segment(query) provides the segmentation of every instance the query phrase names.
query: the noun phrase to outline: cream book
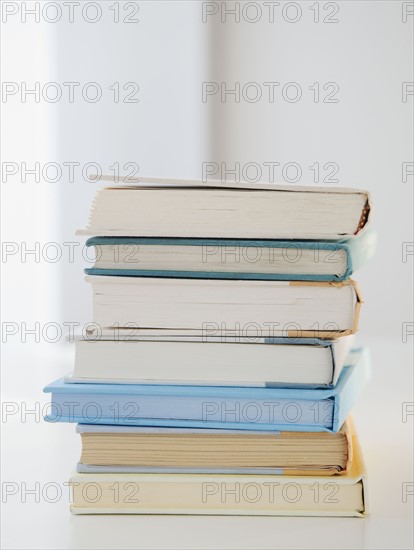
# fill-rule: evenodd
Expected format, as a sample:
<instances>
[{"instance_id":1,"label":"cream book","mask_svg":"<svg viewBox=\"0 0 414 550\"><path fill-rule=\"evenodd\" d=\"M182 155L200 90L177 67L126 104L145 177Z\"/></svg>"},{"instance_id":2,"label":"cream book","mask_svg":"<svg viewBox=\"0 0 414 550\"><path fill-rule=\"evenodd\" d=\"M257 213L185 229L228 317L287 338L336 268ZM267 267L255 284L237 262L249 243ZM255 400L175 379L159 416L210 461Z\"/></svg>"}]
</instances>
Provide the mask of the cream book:
<instances>
[{"instance_id":1,"label":"cream book","mask_svg":"<svg viewBox=\"0 0 414 550\"><path fill-rule=\"evenodd\" d=\"M289 186L260 183L232 183L140 178L135 185L104 188L98 191L93 202L87 227L77 233L90 236L121 237L170 237L179 238L296 239L345 240L360 234L367 226L370 216L371 205L368 191L348 188Z\"/></svg>"},{"instance_id":2,"label":"cream book","mask_svg":"<svg viewBox=\"0 0 414 550\"><path fill-rule=\"evenodd\" d=\"M73 493L71 511L75 514L135 514L224 515L291 516L326 516L363 517L367 511L365 471L357 438L353 437L354 456L350 470L344 475L329 479L325 476L238 475L202 474L75 474L70 480Z\"/></svg>"},{"instance_id":3,"label":"cream book","mask_svg":"<svg viewBox=\"0 0 414 550\"><path fill-rule=\"evenodd\" d=\"M351 334L357 331L361 299L356 283L351 279L341 282L273 281L263 281L122 277L109 276L87 276L86 280L91 283L93 292L93 321L101 327L135 327L141 329L173 329L185 334L194 330L205 337L209 334L244 333L251 330L256 337L295 337L334 338Z\"/></svg>"},{"instance_id":4,"label":"cream book","mask_svg":"<svg viewBox=\"0 0 414 550\"><path fill-rule=\"evenodd\" d=\"M346 421L338 433L318 432L287 432L222 430L218 429L164 428L92 425L77 425L77 431L81 437L83 451L76 471L90 473L184 473L249 474L310 475L331 476L345 473L352 463L352 436L353 432L350 421Z\"/></svg>"}]
</instances>

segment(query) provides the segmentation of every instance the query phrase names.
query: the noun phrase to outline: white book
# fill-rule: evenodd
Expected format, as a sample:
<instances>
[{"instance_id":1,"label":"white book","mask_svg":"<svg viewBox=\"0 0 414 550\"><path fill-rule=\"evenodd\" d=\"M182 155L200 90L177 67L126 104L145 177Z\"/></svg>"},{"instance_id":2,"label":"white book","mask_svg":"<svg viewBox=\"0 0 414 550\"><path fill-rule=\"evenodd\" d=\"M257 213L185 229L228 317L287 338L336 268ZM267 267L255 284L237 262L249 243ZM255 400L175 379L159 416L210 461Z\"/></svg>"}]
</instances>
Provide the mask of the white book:
<instances>
[{"instance_id":1,"label":"white book","mask_svg":"<svg viewBox=\"0 0 414 550\"><path fill-rule=\"evenodd\" d=\"M85 383L173 384L182 385L253 386L263 387L287 385L306 386L334 386L344 365L353 340L353 335L336 340L306 339L264 339L247 341L240 343L213 341L181 341L177 338L168 340L119 339L115 332L113 340L76 340L75 368L72 377L67 377L66 382Z\"/></svg>"},{"instance_id":2,"label":"white book","mask_svg":"<svg viewBox=\"0 0 414 550\"><path fill-rule=\"evenodd\" d=\"M249 330L262 337L315 337L334 338L354 333L357 329L361 302L356 283L350 279L339 283L291 281L260 281L151 278L104 276L89 276L85 278L93 285L93 321L101 327L138 327L142 329L171 329L185 334L188 330L195 331L202 335L215 335L228 332L244 333Z\"/></svg>"},{"instance_id":3,"label":"white book","mask_svg":"<svg viewBox=\"0 0 414 550\"><path fill-rule=\"evenodd\" d=\"M156 237L266 239L302 239L345 240L361 233L368 224L370 211L370 198L366 191L348 188L285 186L260 183L253 184L243 183L234 184L228 183L140 178L139 184L127 187L110 187L99 190L93 202L87 227L77 233L82 235L136 237Z\"/></svg>"}]
</instances>

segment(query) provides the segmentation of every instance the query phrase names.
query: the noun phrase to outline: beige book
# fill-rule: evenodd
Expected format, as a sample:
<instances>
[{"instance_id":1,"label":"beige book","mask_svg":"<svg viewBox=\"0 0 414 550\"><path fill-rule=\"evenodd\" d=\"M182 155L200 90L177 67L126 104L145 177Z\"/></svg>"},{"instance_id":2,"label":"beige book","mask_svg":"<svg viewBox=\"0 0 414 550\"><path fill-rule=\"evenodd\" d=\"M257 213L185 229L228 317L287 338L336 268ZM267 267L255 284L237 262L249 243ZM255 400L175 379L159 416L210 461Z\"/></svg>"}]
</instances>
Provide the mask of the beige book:
<instances>
[{"instance_id":1,"label":"beige book","mask_svg":"<svg viewBox=\"0 0 414 550\"><path fill-rule=\"evenodd\" d=\"M82 442L82 452L77 471L92 472L153 472L242 473L276 473L284 475L325 475L344 474L352 462L352 427L346 422L338 433L318 432L268 432L225 430L123 427L87 425L77 426Z\"/></svg>"}]
</instances>

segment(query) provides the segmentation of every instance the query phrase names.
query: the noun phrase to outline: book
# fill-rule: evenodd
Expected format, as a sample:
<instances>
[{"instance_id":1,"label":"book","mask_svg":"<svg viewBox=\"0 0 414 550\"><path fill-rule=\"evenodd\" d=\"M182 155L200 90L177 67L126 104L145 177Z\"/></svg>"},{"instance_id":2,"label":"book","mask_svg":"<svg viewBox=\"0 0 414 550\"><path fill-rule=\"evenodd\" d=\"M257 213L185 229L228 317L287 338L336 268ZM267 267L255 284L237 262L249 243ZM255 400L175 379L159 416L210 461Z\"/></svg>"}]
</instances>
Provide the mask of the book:
<instances>
[{"instance_id":1,"label":"book","mask_svg":"<svg viewBox=\"0 0 414 550\"><path fill-rule=\"evenodd\" d=\"M219 182L209 182L140 178L138 185L128 186L108 187L97 191L91 210L88 226L77 234L90 236L151 237L249 239L343 240L362 234L369 222L371 206L368 191L346 188L287 186L259 183L251 184L245 183L235 184Z\"/></svg>"},{"instance_id":2,"label":"book","mask_svg":"<svg viewBox=\"0 0 414 550\"><path fill-rule=\"evenodd\" d=\"M128 327L177 329L184 333L188 330L196 330L202 335L224 333L228 331L244 332L248 327L262 337L315 337L334 338L357 332L361 299L356 283L351 279L341 282L272 281L154 278L103 276L87 276L86 280L92 285L93 297L93 321L101 327Z\"/></svg>"},{"instance_id":3,"label":"book","mask_svg":"<svg viewBox=\"0 0 414 550\"><path fill-rule=\"evenodd\" d=\"M352 462L352 430L347 420L338 433L316 432L271 432L219 430L209 429L148 428L121 426L77 425L77 432L81 435L82 453L76 471L86 473L211 473L248 474L307 475L344 475Z\"/></svg>"},{"instance_id":4,"label":"book","mask_svg":"<svg viewBox=\"0 0 414 550\"><path fill-rule=\"evenodd\" d=\"M112 340L94 339L80 339L75 342L75 361L73 374L64 381L75 383L115 383L237 386L264 387L280 386L333 387L338 379L353 341L352 335L335 340L304 338L245 338L236 343L225 340L207 338L194 341L172 336L151 339L137 336L122 338L113 330Z\"/></svg>"},{"instance_id":5,"label":"book","mask_svg":"<svg viewBox=\"0 0 414 550\"><path fill-rule=\"evenodd\" d=\"M78 473L73 475L69 481L73 496L71 510L73 514L152 514L245 515L280 516L326 516L363 517L367 512L366 474L358 439L354 435L353 444L354 455L351 468L346 474L329 479L325 476L293 476L232 474L123 474L119 473L93 474Z\"/></svg>"},{"instance_id":6,"label":"book","mask_svg":"<svg viewBox=\"0 0 414 550\"><path fill-rule=\"evenodd\" d=\"M351 352L335 387L322 389L284 388L263 388L200 386L113 384L78 384L66 383L61 379L47 386L44 391L51 394L51 405L46 420L50 422L74 422L82 424L99 424L162 427L221 428L249 430L300 431L325 431L338 432L356 401L369 376L369 358L367 350L357 349Z\"/></svg>"},{"instance_id":7,"label":"book","mask_svg":"<svg viewBox=\"0 0 414 550\"><path fill-rule=\"evenodd\" d=\"M112 237L94 237L87 240L86 247L94 247L96 260L94 266L84 270L88 275L107 275L153 277L168 277L265 280L295 280L342 281L350 277L352 273L371 258L375 250L376 236L371 230L356 238L343 242L309 241L290 241L227 239L207 239Z\"/></svg>"}]
</instances>

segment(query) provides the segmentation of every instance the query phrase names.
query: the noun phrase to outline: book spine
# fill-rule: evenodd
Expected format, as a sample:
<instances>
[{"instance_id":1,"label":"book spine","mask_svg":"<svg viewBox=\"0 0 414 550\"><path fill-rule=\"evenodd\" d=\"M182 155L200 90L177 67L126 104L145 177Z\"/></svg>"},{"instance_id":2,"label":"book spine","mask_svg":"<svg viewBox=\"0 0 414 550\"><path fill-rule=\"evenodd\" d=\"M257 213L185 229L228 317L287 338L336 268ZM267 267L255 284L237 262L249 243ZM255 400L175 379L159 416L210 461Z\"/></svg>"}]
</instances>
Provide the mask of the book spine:
<instances>
[{"instance_id":1,"label":"book spine","mask_svg":"<svg viewBox=\"0 0 414 550\"><path fill-rule=\"evenodd\" d=\"M375 254L377 243L377 234L373 231L367 231L362 235L354 239L347 241L346 246L348 250L348 263L347 272L349 269L349 275L354 273L370 260Z\"/></svg>"},{"instance_id":2,"label":"book spine","mask_svg":"<svg viewBox=\"0 0 414 550\"><path fill-rule=\"evenodd\" d=\"M354 352L356 361L358 361L358 367L346 381L340 392L335 395L335 401L333 411L333 432L337 433L344 423L351 410L357 401L362 390L369 378L370 372L369 352L366 348L357 350Z\"/></svg>"}]
</instances>

